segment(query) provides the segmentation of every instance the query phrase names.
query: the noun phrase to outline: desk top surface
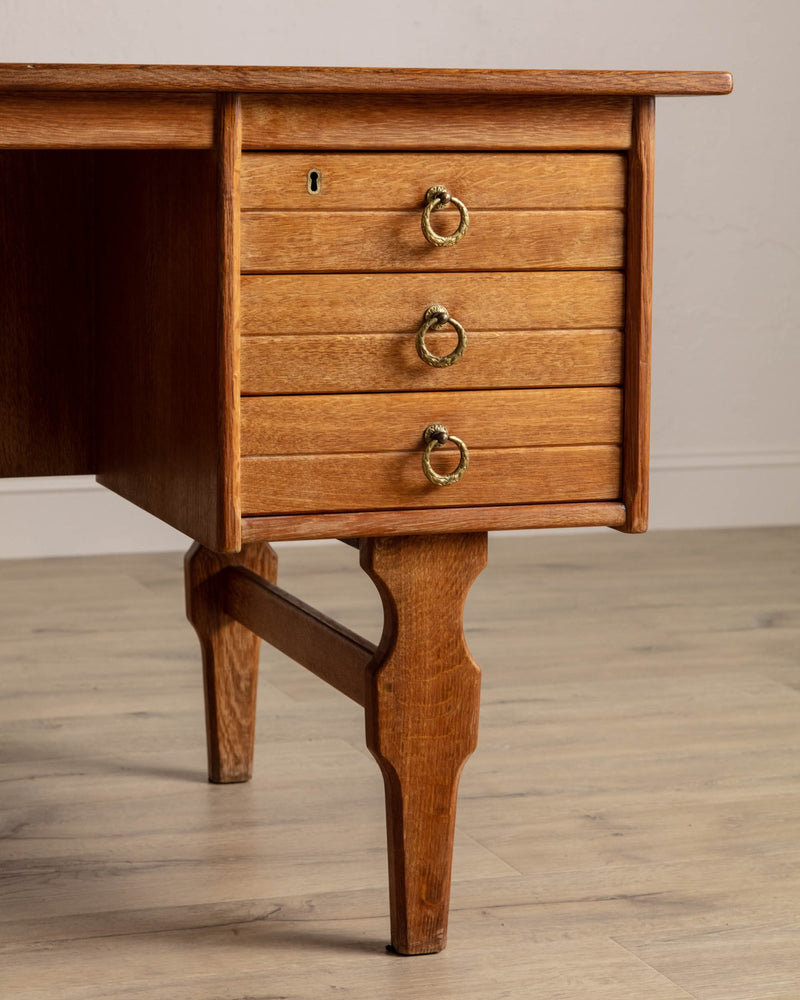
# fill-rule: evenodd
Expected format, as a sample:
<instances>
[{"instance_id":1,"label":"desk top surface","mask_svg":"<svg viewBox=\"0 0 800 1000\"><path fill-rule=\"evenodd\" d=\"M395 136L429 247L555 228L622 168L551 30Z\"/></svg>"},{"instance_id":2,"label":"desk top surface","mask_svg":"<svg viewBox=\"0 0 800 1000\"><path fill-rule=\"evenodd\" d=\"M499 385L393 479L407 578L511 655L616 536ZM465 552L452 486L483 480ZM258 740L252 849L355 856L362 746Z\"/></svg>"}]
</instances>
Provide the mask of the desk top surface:
<instances>
[{"instance_id":1,"label":"desk top surface","mask_svg":"<svg viewBox=\"0 0 800 1000\"><path fill-rule=\"evenodd\" d=\"M0 64L0 91L106 91L110 90L202 92L211 91L321 93L374 91L388 93L476 93L550 95L721 95L732 91L732 75L726 72L538 70L502 70L435 68L371 68L331 67L327 68L281 67L45 64Z\"/></svg>"}]
</instances>

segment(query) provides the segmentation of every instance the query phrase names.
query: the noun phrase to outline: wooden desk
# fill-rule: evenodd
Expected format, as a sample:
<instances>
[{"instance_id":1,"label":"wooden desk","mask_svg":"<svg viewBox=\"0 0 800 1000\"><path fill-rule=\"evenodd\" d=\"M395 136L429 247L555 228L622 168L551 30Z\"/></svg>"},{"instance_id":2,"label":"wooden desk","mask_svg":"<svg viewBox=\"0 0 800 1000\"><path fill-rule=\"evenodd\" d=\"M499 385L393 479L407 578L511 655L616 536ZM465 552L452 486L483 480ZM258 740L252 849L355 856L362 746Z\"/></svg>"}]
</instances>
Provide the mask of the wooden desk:
<instances>
[{"instance_id":1,"label":"wooden desk","mask_svg":"<svg viewBox=\"0 0 800 1000\"><path fill-rule=\"evenodd\" d=\"M2 334L0 345L0 476L95 474L103 484L197 540L187 558L187 608L204 650L210 780L246 781L251 771L259 635L365 706L367 741L383 772L386 789L393 947L404 955L437 951L445 944L457 778L478 737L479 671L463 642L462 610L468 587L484 565L488 529L599 525L643 532L647 519L650 309L655 95L729 93L729 74L72 66L1 66L0 71L0 266ZM378 649L280 590L271 540L332 537L351 540L384 599L385 630Z\"/></svg>"}]
</instances>

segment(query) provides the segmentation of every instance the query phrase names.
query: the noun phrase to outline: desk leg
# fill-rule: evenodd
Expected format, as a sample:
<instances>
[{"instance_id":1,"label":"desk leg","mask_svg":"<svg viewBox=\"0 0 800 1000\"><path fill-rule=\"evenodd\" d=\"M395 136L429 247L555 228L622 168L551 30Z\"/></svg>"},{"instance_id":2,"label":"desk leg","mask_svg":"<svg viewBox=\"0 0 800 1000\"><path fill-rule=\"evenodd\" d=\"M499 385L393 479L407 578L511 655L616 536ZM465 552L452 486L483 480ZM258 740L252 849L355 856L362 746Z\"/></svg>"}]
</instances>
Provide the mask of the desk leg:
<instances>
[{"instance_id":1,"label":"desk leg","mask_svg":"<svg viewBox=\"0 0 800 1000\"><path fill-rule=\"evenodd\" d=\"M187 614L199 637L202 650L205 694L209 781L217 783L245 782L251 778L255 730L256 691L260 638L223 611L221 571L230 566L241 566L268 580L275 581L277 573L277 556L267 543L247 543L239 553L227 555L214 553L195 542L185 557L185 571Z\"/></svg>"},{"instance_id":2,"label":"desk leg","mask_svg":"<svg viewBox=\"0 0 800 1000\"><path fill-rule=\"evenodd\" d=\"M449 899L457 788L464 762L476 746L479 708L480 670L468 652L463 634L463 606L470 586L487 561L487 535L479 533L364 539L361 546L361 565L379 589L384 607L385 623L381 643L368 671L365 704L367 744L383 773L387 816L392 944L395 951L407 955L437 952L445 948Z\"/></svg>"}]
</instances>

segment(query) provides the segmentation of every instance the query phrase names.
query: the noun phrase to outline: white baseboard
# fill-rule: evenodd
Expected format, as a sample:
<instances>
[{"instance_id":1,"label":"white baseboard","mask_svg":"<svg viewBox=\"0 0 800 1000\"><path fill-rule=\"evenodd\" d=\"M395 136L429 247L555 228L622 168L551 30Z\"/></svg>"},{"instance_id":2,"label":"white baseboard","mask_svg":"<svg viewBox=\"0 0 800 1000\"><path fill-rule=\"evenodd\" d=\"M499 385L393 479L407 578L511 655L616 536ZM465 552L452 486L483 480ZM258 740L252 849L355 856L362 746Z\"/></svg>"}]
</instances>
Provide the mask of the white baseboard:
<instances>
[{"instance_id":1,"label":"white baseboard","mask_svg":"<svg viewBox=\"0 0 800 1000\"><path fill-rule=\"evenodd\" d=\"M96 484L91 477L72 477L0 480L0 558L29 558L50 556L183 550L190 544L190 539ZM650 525L652 529L738 527L800 523L800 452L761 452L757 453L696 453L654 456L652 464Z\"/></svg>"},{"instance_id":2,"label":"white baseboard","mask_svg":"<svg viewBox=\"0 0 800 1000\"><path fill-rule=\"evenodd\" d=\"M788 451L753 453L705 453L653 456L651 471L650 528L655 529L737 527L800 524L800 453Z\"/></svg>"},{"instance_id":3,"label":"white baseboard","mask_svg":"<svg viewBox=\"0 0 800 1000\"><path fill-rule=\"evenodd\" d=\"M69 476L71 477L0 480L0 558L33 558L37 557L180 550L188 548L190 539L97 484L91 476Z\"/></svg>"}]
</instances>

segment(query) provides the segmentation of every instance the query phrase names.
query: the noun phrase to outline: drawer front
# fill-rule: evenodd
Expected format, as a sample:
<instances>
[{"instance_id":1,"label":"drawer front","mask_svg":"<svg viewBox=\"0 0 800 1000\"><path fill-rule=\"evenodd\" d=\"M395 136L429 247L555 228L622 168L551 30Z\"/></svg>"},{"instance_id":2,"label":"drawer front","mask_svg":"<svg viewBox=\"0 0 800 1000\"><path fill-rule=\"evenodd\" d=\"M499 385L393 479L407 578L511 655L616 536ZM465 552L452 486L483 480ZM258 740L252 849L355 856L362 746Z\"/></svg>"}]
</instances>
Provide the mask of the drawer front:
<instances>
[{"instance_id":1,"label":"drawer front","mask_svg":"<svg viewBox=\"0 0 800 1000\"><path fill-rule=\"evenodd\" d=\"M241 383L244 394L265 394L386 391L390 390L615 385L621 380L624 280L619 272L493 273L467 274L329 275L243 276L241 290L242 342ZM421 360L416 349L416 335L429 305L441 302L465 328L468 343L461 360L448 368L432 368ZM445 355L455 347L454 330L450 327L441 332L429 332L425 341L432 352Z\"/></svg>"},{"instance_id":2,"label":"drawer front","mask_svg":"<svg viewBox=\"0 0 800 1000\"><path fill-rule=\"evenodd\" d=\"M244 208L242 216L242 271L253 273L373 271L437 271L620 268L624 257L624 178L620 156L518 155L513 166L509 156L474 154L454 155L363 154L355 157L249 154L244 157ZM428 188L443 184L469 210L469 231L456 245L444 248L431 245L422 234L420 222ZM458 229L459 211L452 207L430 214L431 228L442 236ZM315 194L308 178L313 169Z\"/></svg>"},{"instance_id":3,"label":"drawer front","mask_svg":"<svg viewBox=\"0 0 800 1000\"><path fill-rule=\"evenodd\" d=\"M243 503L246 513L293 513L326 510L356 510L613 499L619 496L621 420L621 395L618 389L598 389L412 393L375 395L259 397L243 399L242 472ZM423 432L430 423L442 423L469 448L470 465L460 482L446 487L431 484L422 470ZM432 452L433 468L442 474L452 472L460 457L453 444Z\"/></svg>"}]
</instances>

